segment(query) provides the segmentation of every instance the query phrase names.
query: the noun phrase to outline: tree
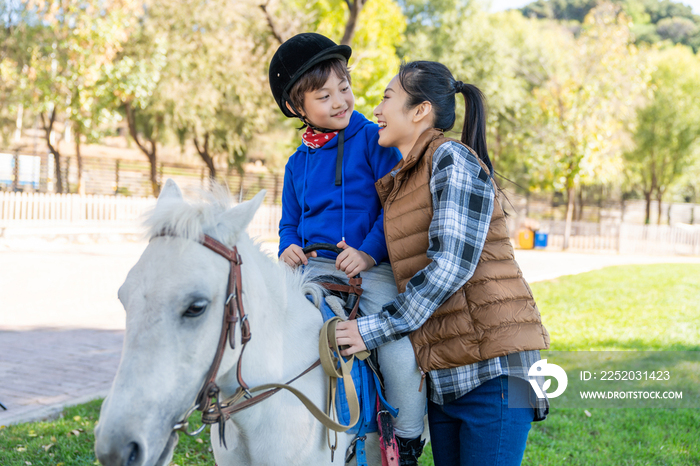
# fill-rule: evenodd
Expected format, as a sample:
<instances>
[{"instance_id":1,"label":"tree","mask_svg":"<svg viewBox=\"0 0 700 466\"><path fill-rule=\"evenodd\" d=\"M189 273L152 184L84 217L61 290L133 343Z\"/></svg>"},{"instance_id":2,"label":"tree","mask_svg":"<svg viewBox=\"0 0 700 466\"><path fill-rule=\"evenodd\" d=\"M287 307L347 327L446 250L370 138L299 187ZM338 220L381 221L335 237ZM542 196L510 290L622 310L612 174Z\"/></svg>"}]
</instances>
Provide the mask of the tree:
<instances>
[{"instance_id":1,"label":"tree","mask_svg":"<svg viewBox=\"0 0 700 466\"><path fill-rule=\"evenodd\" d=\"M611 0L615 5L619 5L634 23L632 27L635 42L655 43L664 39L669 39L676 43L681 43L692 46L696 52L700 46L700 16L693 14L689 6L668 0ZM553 19L566 22L582 23L591 10L599 4L599 0L538 0L525 6L521 10L525 16L530 17Z\"/></svg>"},{"instance_id":2,"label":"tree","mask_svg":"<svg viewBox=\"0 0 700 466\"><path fill-rule=\"evenodd\" d=\"M432 1L412 0L404 4L404 11L407 17L407 39L399 51L405 60L424 59L437 61L446 65L457 79L475 84L485 95L488 111L487 132L489 153L497 173L521 187L526 197L530 191L551 186L552 180L541 167L532 167L532 146L536 133L532 123L537 109L532 90L545 82L548 75L549 44L558 44L565 32L547 23L525 18L516 11L489 14L476 3L451 0ZM459 137L464 111L464 99L457 99L457 120L454 127L454 136Z\"/></svg>"},{"instance_id":3,"label":"tree","mask_svg":"<svg viewBox=\"0 0 700 466\"><path fill-rule=\"evenodd\" d=\"M0 18L2 18L0 26L0 141L4 142L8 139L17 122L18 112L23 111L21 97L19 93L21 68L18 62L21 48L18 39L18 30L24 25L20 17L22 10L16 8L13 2L1 2L0 7Z\"/></svg>"},{"instance_id":4,"label":"tree","mask_svg":"<svg viewBox=\"0 0 700 466\"><path fill-rule=\"evenodd\" d=\"M148 14L137 17L138 26L132 32L112 64L106 68L102 84L107 91L104 95L104 105L118 109L126 120L129 133L139 149L148 159L150 167L149 177L153 195L158 196L160 189L157 174L157 155L158 143L165 130L167 110L159 88L167 56L167 42L165 34L154 23L151 8L156 5L145 4Z\"/></svg>"},{"instance_id":5,"label":"tree","mask_svg":"<svg viewBox=\"0 0 700 466\"><path fill-rule=\"evenodd\" d=\"M700 110L697 105L700 95L700 59L687 47L679 45L653 52L651 58L653 69L651 76L651 86L652 96L649 102L637 111L636 129L633 134L634 149L625 153L625 159L628 169L636 175L646 201L645 222L650 223L650 208L652 198L655 194L659 210L658 222L661 222L661 202L665 193L683 174L685 170L697 162L700 156Z\"/></svg>"},{"instance_id":6,"label":"tree","mask_svg":"<svg viewBox=\"0 0 700 466\"><path fill-rule=\"evenodd\" d=\"M631 118L634 106L645 87L645 79L636 50L630 43L628 20L611 4L601 4L586 17L583 30L578 38L571 36L561 40L549 62L551 68L546 83L534 91L539 108L537 123L539 127L535 155L539 165L552 170L556 185L567 192L567 204L564 249L568 246L573 216L576 188L587 178L599 178L618 173L625 142L624 122Z\"/></svg>"},{"instance_id":7,"label":"tree","mask_svg":"<svg viewBox=\"0 0 700 466\"><path fill-rule=\"evenodd\" d=\"M64 0L60 2L42 1L21 2L23 13L22 40L26 54L23 59L26 69L23 86L27 107L40 116L46 142L55 162L56 192L64 192L59 146L52 137L58 123L62 122L64 126L72 126L76 131L76 149L79 166L79 186L82 174L80 152L81 135L95 131L104 113L98 104L102 90L99 85L104 70L112 62L125 39L130 17L136 7L131 0L106 0L99 3L82 0Z\"/></svg>"},{"instance_id":8,"label":"tree","mask_svg":"<svg viewBox=\"0 0 700 466\"><path fill-rule=\"evenodd\" d=\"M158 90L168 111L168 118L181 139L190 138L198 153L207 166L212 179L216 178L215 157L225 154L228 164L242 170L251 140L255 135L266 131L270 115L275 112L273 99L268 98L267 67L270 45L266 26L257 6L250 3L215 0L202 9L200 1L178 1L171 5L161 2L151 12L151 18L166 35L166 60Z\"/></svg>"},{"instance_id":9,"label":"tree","mask_svg":"<svg viewBox=\"0 0 700 466\"><path fill-rule=\"evenodd\" d=\"M673 17L671 18L665 18L659 21L657 25L657 34L663 39L668 39L675 43L684 42L697 33L699 28L693 21L687 18L679 17Z\"/></svg>"}]
</instances>

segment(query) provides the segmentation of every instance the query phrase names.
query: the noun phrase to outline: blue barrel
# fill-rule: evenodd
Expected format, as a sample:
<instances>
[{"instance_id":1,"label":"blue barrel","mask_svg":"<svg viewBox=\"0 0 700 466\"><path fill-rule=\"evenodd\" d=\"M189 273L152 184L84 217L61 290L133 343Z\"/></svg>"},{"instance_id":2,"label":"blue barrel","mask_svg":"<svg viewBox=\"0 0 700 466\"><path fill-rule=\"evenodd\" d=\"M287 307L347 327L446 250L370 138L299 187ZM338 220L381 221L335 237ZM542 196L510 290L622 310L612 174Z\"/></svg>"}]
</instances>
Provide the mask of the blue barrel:
<instances>
[{"instance_id":1,"label":"blue barrel","mask_svg":"<svg viewBox=\"0 0 700 466\"><path fill-rule=\"evenodd\" d=\"M548 238L548 234L546 233L537 231L536 233L535 231L534 246L536 248L546 248L547 246Z\"/></svg>"}]
</instances>

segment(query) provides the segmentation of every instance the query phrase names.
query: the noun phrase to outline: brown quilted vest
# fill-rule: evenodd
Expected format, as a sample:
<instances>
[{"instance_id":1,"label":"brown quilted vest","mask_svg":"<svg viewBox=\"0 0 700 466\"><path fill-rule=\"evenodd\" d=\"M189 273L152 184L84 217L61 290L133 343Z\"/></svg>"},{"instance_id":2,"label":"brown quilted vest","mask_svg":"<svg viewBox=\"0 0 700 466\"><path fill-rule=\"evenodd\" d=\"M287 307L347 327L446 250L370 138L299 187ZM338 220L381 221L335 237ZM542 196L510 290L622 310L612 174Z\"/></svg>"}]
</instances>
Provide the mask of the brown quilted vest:
<instances>
[{"instance_id":1,"label":"brown quilted vest","mask_svg":"<svg viewBox=\"0 0 700 466\"><path fill-rule=\"evenodd\" d=\"M530 288L515 260L506 225L505 217L500 203L495 198L493 212L485 244L474 274L464 286L447 299L421 327L410 335L419 367L424 371L457 367L520 351L544 349L549 348L549 334L541 322L541 318ZM432 197L429 184L432 171L433 154L440 145L450 141L461 142L446 138L439 130L428 130L421 136L409 154L392 171L377 182L376 187L384 208L384 224L389 256L399 292L404 292L408 281L432 261L426 256L429 245L429 226L433 216ZM487 167L475 156L487 174Z\"/></svg>"}]
</instances>

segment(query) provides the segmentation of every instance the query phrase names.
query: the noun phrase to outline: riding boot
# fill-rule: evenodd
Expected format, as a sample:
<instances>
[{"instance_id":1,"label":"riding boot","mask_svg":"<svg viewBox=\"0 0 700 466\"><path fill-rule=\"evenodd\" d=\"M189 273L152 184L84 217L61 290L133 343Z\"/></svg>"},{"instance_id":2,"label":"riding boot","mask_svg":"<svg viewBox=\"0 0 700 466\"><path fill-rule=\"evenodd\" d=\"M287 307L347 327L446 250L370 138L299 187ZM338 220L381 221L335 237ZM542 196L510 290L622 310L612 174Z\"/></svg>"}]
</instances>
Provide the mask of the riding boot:
<instances>
[{"instance_id":1,"label":"riding boot","mask_svg":"<svg viewBox=\"0 0 700 466\"><path fill-rule=\"evenodd\" d=\"M412 439L406 439L396 436L399 452L399 462L400 466L418 466L418 459L422 454L425 441L419 437Z\"/></svg>"}]
</instances>

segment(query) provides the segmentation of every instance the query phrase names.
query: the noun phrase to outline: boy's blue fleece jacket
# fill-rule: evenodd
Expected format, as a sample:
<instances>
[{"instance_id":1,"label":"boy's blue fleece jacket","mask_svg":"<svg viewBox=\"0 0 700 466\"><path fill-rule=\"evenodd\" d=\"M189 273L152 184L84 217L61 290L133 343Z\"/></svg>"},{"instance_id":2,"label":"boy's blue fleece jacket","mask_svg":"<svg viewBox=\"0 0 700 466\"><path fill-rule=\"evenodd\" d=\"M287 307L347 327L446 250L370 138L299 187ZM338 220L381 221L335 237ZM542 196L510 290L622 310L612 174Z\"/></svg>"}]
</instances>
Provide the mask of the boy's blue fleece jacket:
<instances>
[{"instance_id":1,"label":"boy's blue fleece jacket","mask_svg":"<svg viewBox=\"0 0 700 466\"><path fill-rule=\"evenodd\" d=\"M388 259L383 223L383 212L374 184L379 179L391 170L401 159L401 153L395 148L385 148L378 145L378 125L370 121L355 110L345 131L343 162L343 186L335 186L335 177L338 142L337 136L319 149L311 149L302 144L290 158L285 169L280 228L280 241L279 256L291 243L301 246L322 242L337 244L344 236L347 244L370 255L378 264ZM334 259L336 254L326 251L318 251L319 255Z\"/></svg>"}]
</instances>

